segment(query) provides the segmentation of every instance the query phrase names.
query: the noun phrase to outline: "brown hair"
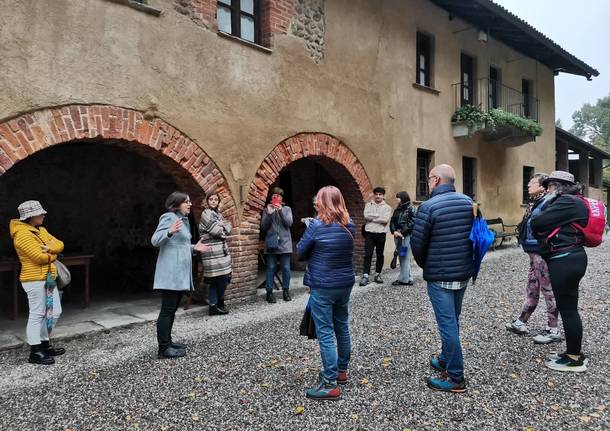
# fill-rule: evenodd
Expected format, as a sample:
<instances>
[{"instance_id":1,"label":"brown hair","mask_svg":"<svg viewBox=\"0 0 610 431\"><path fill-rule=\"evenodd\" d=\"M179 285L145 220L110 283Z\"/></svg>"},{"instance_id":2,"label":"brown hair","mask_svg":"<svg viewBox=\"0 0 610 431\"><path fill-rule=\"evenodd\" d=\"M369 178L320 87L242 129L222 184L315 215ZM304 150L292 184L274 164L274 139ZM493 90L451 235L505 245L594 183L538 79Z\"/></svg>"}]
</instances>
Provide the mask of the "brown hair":
<instances>
[{"instance_id":1,"label":"brown hair","mask_svg":"<svg viewBox=\"0 0 610 431\"><path fill-rule=\"evenodd\" d=\"M319 190L316 196L316 200L318 215L317 217L327 225L336 222L342 225L346 225L349 220L349 214L346 208L344 199L339 189L333 186L326 186Z\"/></svg>"},{"instance_id":2,"label":"brown hair","mask_svg":"<svg viewBox=\"0 0 610 431\"><path fill-rule=\"evenodd\" d=\"M189 200L189 197L185 192L175 191L170 194L167 198L165 202L165 207L167 211L174 211L178 210L181 204Z\"/></svg>"},{"instance_id":3,"label":"brown hair","mask_svg":"<svg viewBox=\"0 0 610 431\"><path fill-rule=\"evenodd\" d=\"M206 195L205 200L203 203L203 205L206 209L207 208L214 210L219 210L220 206L220 199L221 201L220 194L216 191L211 191ZM219 201L217 206L216 209L211 208L211 207L209 204L209 199L213 196L217 196Z\"/></svg>"},{"instance_id":4,"label":"brown hair","mask_svg":"<svg viewBox=\"0 0 610 431\"><path fill-rule=\"evenodd\" d=\"M276 194L281 196L284 197L284 192L281 188L276 186L271 189L271 195Z\"/></svg>"}]
</instances>

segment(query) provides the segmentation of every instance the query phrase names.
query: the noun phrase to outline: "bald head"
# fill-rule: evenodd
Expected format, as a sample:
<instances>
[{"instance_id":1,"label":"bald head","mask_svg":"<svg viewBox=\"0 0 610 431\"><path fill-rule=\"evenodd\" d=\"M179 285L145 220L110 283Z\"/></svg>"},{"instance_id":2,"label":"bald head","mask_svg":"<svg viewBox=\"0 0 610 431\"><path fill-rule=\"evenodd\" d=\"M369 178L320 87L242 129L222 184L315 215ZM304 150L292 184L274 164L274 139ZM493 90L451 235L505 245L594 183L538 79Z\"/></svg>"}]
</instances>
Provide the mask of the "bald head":
<instances>
[{"instance_id":1,"label":"bald head","mask_svg":"<svg viewBox=\"0 0 610 431\"><path fill-rule=\"evenodd\" d=\"M430 192L435 188L440 185L445 184L453 184L455 181L455 172L453 168L449 165L445 164L441 164L434 167L430 172L428 179L428 184Z\"/></svg>"},{"instance_id":2,"label":"bald head","mask_svg":"<svg viewBox=\"0 0 610 431\"><path fill-rule=\"evenodd\" d=\"M455 171L450 165L446 164L441 164L434 167L429 175L434 175L440 178L439 184L448 184L446 183L453 184L455 181L455 175L456 177Z\"/></svg>"}]
</instances>

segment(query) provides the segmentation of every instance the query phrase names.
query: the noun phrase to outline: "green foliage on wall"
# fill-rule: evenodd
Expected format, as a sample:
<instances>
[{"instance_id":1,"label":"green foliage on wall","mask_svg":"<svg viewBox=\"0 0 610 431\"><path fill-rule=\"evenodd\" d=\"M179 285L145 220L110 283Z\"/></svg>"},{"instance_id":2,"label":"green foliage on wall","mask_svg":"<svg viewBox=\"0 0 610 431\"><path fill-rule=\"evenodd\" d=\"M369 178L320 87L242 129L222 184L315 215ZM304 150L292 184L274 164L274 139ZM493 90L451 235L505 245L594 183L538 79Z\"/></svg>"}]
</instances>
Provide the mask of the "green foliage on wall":
<instances>
[{"instance_id":1,"label":"green foliage on wall","mask_svg":"<svg viewBox=\"0 0 610 431\"><path fill-rule=\"evenodd\" d=\"M492 109L488 112L484 111L480 106L470 105L466 105L457 109L451 118L452 122L465 122L469 128L480 127L484 127L490 129L494 129L499 126L511 126L524 131L531 136L540 136L543 129L539 123L531 119L522 117L508 112L501 109Z\"/></svg>"}]
</instances>

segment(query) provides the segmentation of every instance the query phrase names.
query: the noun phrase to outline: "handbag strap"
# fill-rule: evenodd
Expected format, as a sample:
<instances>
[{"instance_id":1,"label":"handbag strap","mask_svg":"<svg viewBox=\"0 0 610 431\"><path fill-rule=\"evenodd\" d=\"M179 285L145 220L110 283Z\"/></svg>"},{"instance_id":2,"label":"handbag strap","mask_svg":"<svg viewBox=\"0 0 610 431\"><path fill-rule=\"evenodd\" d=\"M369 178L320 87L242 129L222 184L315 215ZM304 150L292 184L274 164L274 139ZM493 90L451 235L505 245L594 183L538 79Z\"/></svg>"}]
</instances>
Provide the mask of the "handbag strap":
<instances>
[{"instance_id":1,"label":"handbag strap","mask_svg":"<svg viewBox=\"0 0 610 431\"><path fill-rule=\"evenodd\" d=\"M349 235L351 237L352 241L354 241L354 237L350 230L344 225L343 224L339 224Z\"/></svg>"}]
</instances>

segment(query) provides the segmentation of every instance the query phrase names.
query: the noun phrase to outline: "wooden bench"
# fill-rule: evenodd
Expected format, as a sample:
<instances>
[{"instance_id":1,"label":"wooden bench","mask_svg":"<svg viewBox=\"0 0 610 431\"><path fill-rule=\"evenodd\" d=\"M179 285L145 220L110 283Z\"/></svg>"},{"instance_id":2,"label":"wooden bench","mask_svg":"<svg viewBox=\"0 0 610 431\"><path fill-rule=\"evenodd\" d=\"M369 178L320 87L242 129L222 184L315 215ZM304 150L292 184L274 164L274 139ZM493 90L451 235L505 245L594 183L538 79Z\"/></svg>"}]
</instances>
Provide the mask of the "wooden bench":
<instances>
[{"instance_id":1,"label":"wooden bench","mask_svg":"<svg viewBox=\"0 0 610 431\"><path fill-rule=\"evenodd\" d=\"M493 219L486 219L486 221L491 230L493 230L496 234L496 240L500 240L498 246L502 246L503 243L506 238L514 237L516 238L518 236L517 225L512 225L504 223L502 218L495 218ZM499 226L497 228L493 228L494 224ZM495 240L493 247L495 251Z\"/></svg>"},{"instance_id":2,"label":"wooden bench","mask_svg":"<svg viewBox=\"0 0 610 431\"><path fill-rule=\"evenodd\" d=\"M90 302L90 265L91 261L94 257L94 255L74 255L70 256L64 256L60 258L61 262L68 267L75 266L84 266L84 308L88 307ZM9 260L0 261L0 272L13 272L11 319L14 320L18 317L18 302L19 280L20 264L18 260L11 259Z\"/></svg>"}]
</instances>

